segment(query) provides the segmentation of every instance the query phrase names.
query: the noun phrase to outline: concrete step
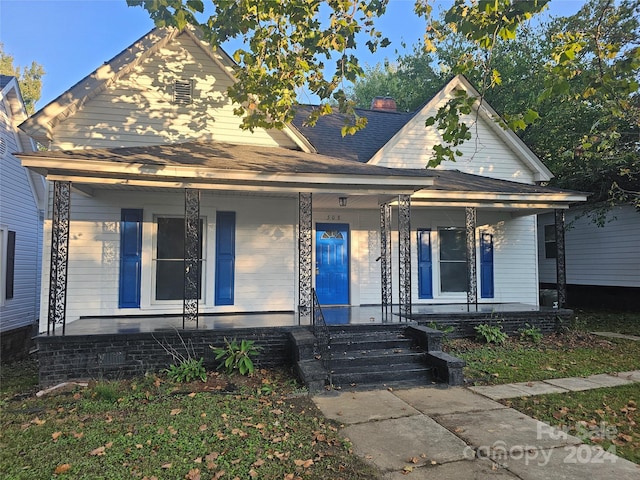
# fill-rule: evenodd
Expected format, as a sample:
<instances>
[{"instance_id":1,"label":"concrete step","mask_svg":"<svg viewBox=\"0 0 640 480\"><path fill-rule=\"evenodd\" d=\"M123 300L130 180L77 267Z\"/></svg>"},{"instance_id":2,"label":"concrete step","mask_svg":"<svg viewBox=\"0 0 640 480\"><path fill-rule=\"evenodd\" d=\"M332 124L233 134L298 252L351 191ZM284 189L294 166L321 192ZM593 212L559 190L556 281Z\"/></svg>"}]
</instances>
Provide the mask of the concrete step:
<instances>
[{"instance_id":1,"label":"concrete step","mask_svg":"<svg viewBox=\"0 0 640 480\"><path fill-rule=\"evenodd\" d=\"M423 352L405 348L396 348L392 349L385 349L363 350L350 351L339 353L332 351L331 363L334 370L345 368L360 366L374 366L392 364L424 364L425 356Z\"/></svg>"},{"instance_id":2,"label":"concrete step","mask_svg":"<svg viewBox=\"0 0 640 480\"><path fill-rule=\"evenodd\" d=\"M339 387L346 387L356 385L389 384L400 382L422 385L430 384L433 380L431 367L414 365L400 364L392 364L385 367L372 368L368 366L355 367L340 371L334 371L332 375L332 381L334 386Z\"/></svg>"}]
</instances>

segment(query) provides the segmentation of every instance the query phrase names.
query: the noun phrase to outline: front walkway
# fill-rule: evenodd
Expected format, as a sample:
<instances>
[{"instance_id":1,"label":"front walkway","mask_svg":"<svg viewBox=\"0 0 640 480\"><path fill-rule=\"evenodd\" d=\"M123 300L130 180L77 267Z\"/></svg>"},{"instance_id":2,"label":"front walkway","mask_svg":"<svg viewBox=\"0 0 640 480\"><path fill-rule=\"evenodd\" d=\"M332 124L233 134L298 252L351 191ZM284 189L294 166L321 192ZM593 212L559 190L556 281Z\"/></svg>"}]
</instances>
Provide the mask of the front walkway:
<instances>
[{"instance_id":1,"label":"front walkway","mask_svg":"<svg viewBox=\"0 0 640 480\"><path fill-rule=\"evenodd\" d=\"M593 446L584 444L581 439L570 435L464 387L440 388L429 387L395 391L385 390L358 392L326 393L313 398L325 416L343 424L341 434L352 442L355 453L380 469L388 480L408 479L451 480L464 478L530 480L556 479L575 480L587 478L614 478L618 480L634 480L640 477L640 466ZM640 370L609 376L612 380L599 376L588 377L592 383L588 388L598 388L612 384L640 382ZM529 394L546 393L540 387L526 387L534 389ZM577 386L578 379L570 379L576 382L573 388L584 390L587 385ZM565 382L562 391L571 390L569 382ZM546 381L550 388L558 387ZM519 396L526 395L520 390Z\"/></svg>"}]
</instances>

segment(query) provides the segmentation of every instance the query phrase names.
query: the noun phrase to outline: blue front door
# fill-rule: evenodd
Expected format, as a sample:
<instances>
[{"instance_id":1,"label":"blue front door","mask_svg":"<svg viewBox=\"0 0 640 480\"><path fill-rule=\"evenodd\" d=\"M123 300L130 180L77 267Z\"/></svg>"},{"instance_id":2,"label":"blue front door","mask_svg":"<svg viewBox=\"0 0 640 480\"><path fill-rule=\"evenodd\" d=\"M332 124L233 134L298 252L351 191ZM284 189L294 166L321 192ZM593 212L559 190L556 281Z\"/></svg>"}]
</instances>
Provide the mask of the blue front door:
<instances>
[{"instance_id":1,"label":"blue front door","mask_svg":"<svg viewBox=\"0 0 640 480\"><path fill-rule=\"evenodd\" d=\"M345 224L333 224L317 223L316 228L316 292L321 305L344 305L349 303L349 226Z\"/></svg>"}]
</instances>

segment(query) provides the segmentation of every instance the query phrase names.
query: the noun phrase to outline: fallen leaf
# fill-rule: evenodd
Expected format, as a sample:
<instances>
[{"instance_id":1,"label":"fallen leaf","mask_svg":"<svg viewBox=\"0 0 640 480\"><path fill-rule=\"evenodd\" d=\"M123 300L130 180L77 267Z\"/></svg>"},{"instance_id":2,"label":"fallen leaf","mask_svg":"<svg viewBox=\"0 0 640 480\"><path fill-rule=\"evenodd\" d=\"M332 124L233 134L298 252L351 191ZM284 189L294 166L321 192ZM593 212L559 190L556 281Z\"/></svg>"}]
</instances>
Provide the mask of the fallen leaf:
<instances>
[{"instance_id":1,"label":"fallen leaf","mask_svg":"<svg viewBox=\"0 0 640 480\"><path fill-rule=\"evenodd\" d=\"M58 438L62 435L62 432L60 431L55 431L57 432L53 432L52 435L51 435L54 442L57 442Z\"/></svg>"},{"instance_id":2,"label":"fallen leaf","mask_svg":"<svg viewBox=\"0 0 640 480\"><path fill-rule=\"evenodd\" d=\"M54 471L54 474L62 474L67 472L71 469L71 465L72 464L66 463L57 466Z\"/></svg>"},{"instance_id":3,"label":"fallen leaf","mask_svg":"<svg viewBox=\"0 0 640 480\"><path fill-rule=\"evenodd\" d=\"M101 456L105 455L105 446L101 446L93 450L89 453L89 455L94 456Z\"/></svg>"},{"instance_id":4,"label":"fallen leaf","mask_svg":"<svg viewBox=\"0 0 640 480\"><path fill-rule=\"evenodd\" d=\"M184 478L187 480L201 480L200 470L196 468L197 469L192 469L186 474Z\"/></svg>"},{"instance_id":5,"label":"fallen leaf","mask_svg":"<svg viewBox=\"0 0 640 480\"><path fill-rule=\"evenodd\" d=\"M180 412L181 414L182 409L178 408L177 408L170 410L170 415L174 416L179 414Z\"/></svg>"},{"instance_id":6,"label":"fallen leaf","mask_svg":"<svg viewBox=\"0 0 640 480\"><path fill-rule=\"evenodd\" d=\"M417 457L412 457L407 460L411 463L415 464L419 463L419 458Z\"/></svg>"},{"instance_id":7,"label":"fallen leaf","mask_svg":"<svg viewBox=\"0 0 640 480\"><path fill-rule=\"evenodd\" d=\"M298 459L294 460L294 462L296 465L297 466L301 466L304 468L308 468L314 464L313 460L311 459L305 460Z\"/></svg>"},{"instance_id":8,"label":"fallen leaf","mask_svg":"<svg viewBox=\"0 0 640 480\"><path fill-rule=\"evenodd\" d=\"M166 463L160 466L162 467L160 468L165 469L171 469L172 467L172 463Z\"/></svg>"},{"instance_id":9,"label":"fallen leaf","mask_svg":"<svg viewBox=\"0 0 640 480\"><path fill-rule=\"evenodd\" d=\"M259 475L257 471L253 469L251 469L248 473L251 478L257 478Z\"/></svg>"},{"instance_id":10,"label":"fallen leaf","mask_svg":"<svg viewBox=\"0 0 640 480\"><path fill-rule=\"evenodd\" d=\"M258 467L262 466L265 462L263 459L257 459L251 466Z\"/></svg>"}]
</instances>

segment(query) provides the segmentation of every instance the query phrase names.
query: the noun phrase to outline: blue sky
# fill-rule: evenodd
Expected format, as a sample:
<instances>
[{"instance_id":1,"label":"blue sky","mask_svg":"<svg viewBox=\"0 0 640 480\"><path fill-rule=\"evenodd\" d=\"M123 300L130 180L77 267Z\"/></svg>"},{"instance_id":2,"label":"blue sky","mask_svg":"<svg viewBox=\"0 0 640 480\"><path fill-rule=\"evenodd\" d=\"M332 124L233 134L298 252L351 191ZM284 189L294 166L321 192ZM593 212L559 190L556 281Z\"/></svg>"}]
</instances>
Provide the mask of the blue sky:
<instances>
[{"instance_id":1,"label":"blue sky","mask_svg":"<svg viewBox=\"0 0 640 480\"><path fill-rule=\"evenodd\" d=\"M153 23L142 8L128 8L125 0L0 0L0 41L4 46L4 51L14 57L14 65L26 66L35 61L42 65L46 72L43 82L42 97L36 108L41 108L153 28ZM359 58L363 65L373 65L387 58L392 59L396 57L395 51L405 42L409 48L423 36L425 22L412 13L413 0L391 0L386 14L378 23L378 28L393 42L386 50L373 55L364 47ZM572 15L585 3L580 0L552 0L550 13L557 15ZM223 46L230 54L234 46ZM443 1L444 6L452 2Z\"/></svg>"}]
</instances>

